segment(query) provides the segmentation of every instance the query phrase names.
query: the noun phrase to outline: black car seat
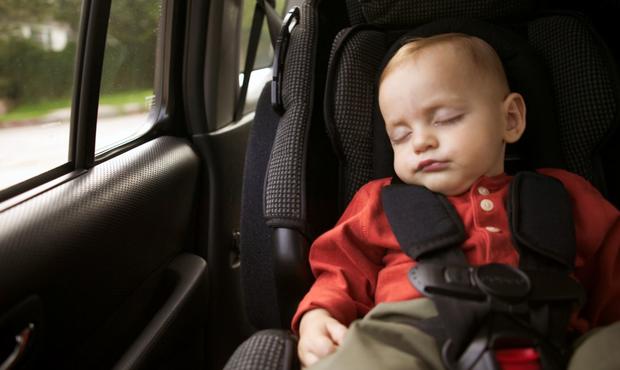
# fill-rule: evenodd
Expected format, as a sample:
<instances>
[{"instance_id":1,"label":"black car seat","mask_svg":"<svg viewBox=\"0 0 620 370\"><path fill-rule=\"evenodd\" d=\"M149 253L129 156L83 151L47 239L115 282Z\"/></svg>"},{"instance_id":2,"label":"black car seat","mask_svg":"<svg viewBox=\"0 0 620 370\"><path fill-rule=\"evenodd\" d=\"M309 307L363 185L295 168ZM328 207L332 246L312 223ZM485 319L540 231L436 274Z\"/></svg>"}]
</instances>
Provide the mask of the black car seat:
<instances>
[{"instance_id":1,"label":"black car seat","mask_svg":"<svg viewBox=\"0 0 620 370\"><path fill-rule=\"evenodd\" d=\"M507 68L511 87L524 93L528 109L528 131L519 145L509 150L507 168L514 170L550 166L568 169L588 179L618 207L620 198L618 166L618 95L617 62L587 19L577 12L545 11L537 1L504 1L485 0L462 2L449 1L363 0L335 1L306 0L289 18L297 26L284 25L276 61L278 73L264 91L259 101L246 158L241 227L241 265L246 312L256 329L287 328L297 304L313 280L307 261L308 249L313 239L332 225L357 189L369 180L392 175L391 152L375 104L376 75L391 44L407 31L443 18L483 19L526 41L536 53L542 69ZM284 331L265 330L253 335L237 350L227 365L227 369L290 368L296 359L295 341ZM509 43L504 53L511 54Z\"/></svg>"}]
</instances>

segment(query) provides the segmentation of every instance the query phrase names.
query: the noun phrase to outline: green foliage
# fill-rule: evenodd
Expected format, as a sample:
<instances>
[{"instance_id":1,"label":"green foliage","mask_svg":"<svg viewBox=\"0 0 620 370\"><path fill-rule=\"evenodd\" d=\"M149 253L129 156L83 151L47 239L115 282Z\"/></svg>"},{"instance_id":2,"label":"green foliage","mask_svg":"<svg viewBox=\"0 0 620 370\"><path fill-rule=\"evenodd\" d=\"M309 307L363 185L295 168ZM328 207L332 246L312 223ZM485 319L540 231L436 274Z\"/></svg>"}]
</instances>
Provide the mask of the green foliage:
<instances>
[{"instance_id":1,"label":"green foliage","mask_svg":"<svg viewBox=\"0 0 620 370\"><path fill-rule=\"evenodd\" d=\"M111 15L108 29L102 83L102 91L110 92L149 88L153 86L154 72L155 49L161 9L159 3L152 0L118 0L112 2Z\"/></svg>"},{"instance_id":2,"label":"green foliage","mask_svg":"<svg viewBox=\"0 0 620 370\"><path fill-rule=\"evenodd\" d=\"M69 43L65 49L59 52L45 50L31 40L19 38L11 38L7 40L0 39L0 98L7 98L16 103L20 103L24 101L36 102L46 98L61 97L70 96L73 73L73 64L75 43Z\"/></svg>"},{"instance_id":3,"label":"green foliage","mask_svg":"<svg viewBox=\"0 0 620 370\"><path fill-rule=\"evenodd\" d=\"M131 103L136 103L144 105L145 111L147 108L146 101L145 99L153 94L153 89L146 89L144 90L137 90L125 91L121 93L110 94L102 95L99 102L100 106L103 105L115 105L113 106L125 105Z\"/></svg>"},{"instance_id":4,"label":"green foliage","mask_svg":"<svg viewBox=\"0 0 620 370\"><path fill-rule=\"evenodd\" d=\"M6 122L31 120L40 118L56 110L70 107L71 101L68 97L63 99L47 100L41 102L17 106L17 108L6 114L0 116L0 128Z\"/></svg>"},{"instance_id":5,"label":"green foliage","mask_svg":"<svg viewBox=\"0 0 620 370\"><path fill-rule=\"evenodd\" d=\"M47 100L36 103L21 105L7 114L0 115L0 128L4 122L19 121L38 119L50 113L55 110L65 108L69 108L71 104L71 98L60 98ZM138 104L143 105L145 112L147 109L146 102L146 98L152 95L152 89L127 91L119 93L101 95L99 105L116 106L118 110L122 112L124 108L131 104Z\"/></svg>"},{"instance_id":6,"label":"green foliage","mask_svg":"<svg viewBox=\"0 0 620 370\"><path fill-rule=\"evenodd\" d=\"M0 99L9 100L16 108L21 104L29 105L50 100L70 98L72 92L76 46L82 1L78 0L0 0ZM109 93L140 89L148 89L153 87L155 51L159 19L161 10L159 2L152 0L113 0L106 44L102 81L102 93ZM23 33L24 25L31 27L50 24L62 26L68 30L69 42L62 51L46 50L41 43Z\"/></svg>"}]
</instances>

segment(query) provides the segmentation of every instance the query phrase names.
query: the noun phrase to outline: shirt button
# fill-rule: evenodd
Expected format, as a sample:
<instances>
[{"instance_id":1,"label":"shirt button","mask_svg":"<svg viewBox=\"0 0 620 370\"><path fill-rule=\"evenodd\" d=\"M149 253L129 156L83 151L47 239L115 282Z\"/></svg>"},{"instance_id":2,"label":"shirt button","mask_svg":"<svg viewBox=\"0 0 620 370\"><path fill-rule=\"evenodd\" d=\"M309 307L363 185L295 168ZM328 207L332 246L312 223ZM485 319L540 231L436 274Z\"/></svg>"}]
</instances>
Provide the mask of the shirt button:
<instances>
[{"instance_id":1,"label":"shirt button","mask_svg":"<svg viewBox=\"0 0 620 370\"><path fill-rule=\"evenodd\" d=\"M502 230L496 227L490 226L488 226L484 228L486 229L486 230L493 233L497 233L501 231Z\"/></svg>"},{"instance_id":2,"label":"shirt button","mask_svg":"<svg viewBox=\"0 0 620 370\"><path fill-rule=\"evenodd\" d=\"M488 199L484 199L480 202L480 206L483 210L488 212L489 211L493 210L494 206L494 203L490 200Z\"/></svg>"},{"instance_id":3,"label":"shirt button","mask_svg":"<svg viewBox=\"0 0 620 370\"><path fill-rule=\"evenodd\" d=\"M478 193L481 195L489 195L490 193L489 189L483 186L479 186L477 189Z\"/></svg>"}]
</instances>

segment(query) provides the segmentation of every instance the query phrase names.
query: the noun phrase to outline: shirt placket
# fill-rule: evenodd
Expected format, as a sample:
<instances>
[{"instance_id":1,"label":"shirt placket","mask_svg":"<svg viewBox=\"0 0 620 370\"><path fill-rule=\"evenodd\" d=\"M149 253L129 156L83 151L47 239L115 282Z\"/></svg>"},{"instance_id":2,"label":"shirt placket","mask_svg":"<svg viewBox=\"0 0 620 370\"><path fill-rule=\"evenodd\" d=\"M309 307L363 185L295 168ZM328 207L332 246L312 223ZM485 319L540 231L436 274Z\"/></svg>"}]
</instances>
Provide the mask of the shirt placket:
<instances>
[{"instance_id":1,"label":"shirt placket","mask_svg":"<svg viewBox=\"0 0 620 370\"><path fill-rule=\"evenodd\" d=\"M479 184L472 189L473 207L475 214L476 226L480 228L479 232L484 233L486 237L482 239L488 241L488 245L485 245L486 262L497 262L504 263L510 261L515 252L510 241L510 235L502 199L502 192L497 190L483 184Z\"/></svg>"}]
</instances>

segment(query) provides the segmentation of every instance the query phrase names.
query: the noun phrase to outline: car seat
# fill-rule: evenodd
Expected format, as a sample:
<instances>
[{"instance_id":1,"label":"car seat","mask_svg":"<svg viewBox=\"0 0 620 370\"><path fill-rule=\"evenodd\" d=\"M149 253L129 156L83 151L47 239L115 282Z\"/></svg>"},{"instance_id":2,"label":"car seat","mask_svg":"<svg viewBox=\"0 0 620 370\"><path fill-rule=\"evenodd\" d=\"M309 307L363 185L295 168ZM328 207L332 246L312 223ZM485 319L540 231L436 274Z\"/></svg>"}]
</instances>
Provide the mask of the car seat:
<instances>
[{"instance_id":1,"label":"car seat","mask_svg":"<svg viewBox=\"0 0 620 370\"><path fill-rule=\"evenodd\" d=\"M298 13L290 13L280 37L286 40L276 52L277 74L260 97L246 157L241 226L241 263L245 310L256 329L287 328L297 304L313 280L307 261L308 249L313 239L332 225L358 188L370 180L392 175L391 152L376 105L376 75L391 44L407 31L443 18L483 19L525 40L536 52L540 68L508 67L507 71L511 88L524 94L528 108L528 128L523 139L507 153L508 171L548 166L563 168L584 176L618 207L620 198L618 169L618 94L617 63L601 38L583 14L565 11L545 11L537 1L506 2L490 0L462 2L445 1L367 0L332 1L307 0L299 8ZM294 368L296 359L295 340L284 331L264 330L255 334L239 347L227 365L226 369ZM504 54L511 55L511 44L503 42Z\"/></svg>"}]
</instances>

